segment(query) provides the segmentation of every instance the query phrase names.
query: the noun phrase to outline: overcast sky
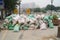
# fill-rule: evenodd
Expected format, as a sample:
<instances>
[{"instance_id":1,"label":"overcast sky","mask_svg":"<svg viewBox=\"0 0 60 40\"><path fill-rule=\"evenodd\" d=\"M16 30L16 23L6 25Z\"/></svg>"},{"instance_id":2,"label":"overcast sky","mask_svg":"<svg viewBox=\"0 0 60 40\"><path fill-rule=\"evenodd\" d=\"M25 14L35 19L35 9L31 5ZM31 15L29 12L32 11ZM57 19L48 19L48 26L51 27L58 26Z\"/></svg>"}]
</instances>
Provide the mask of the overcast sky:
<instances>
[{"instance_id":1,"label":"overcast sky","mask_svg":"<svg viewBox=\"0 0 60 40\"><path fill-rule=\"evenodd\" d=\"M51 4L51 0L22 0L21 4L22 2L22 4L26 3L30 3L33 2L40 7L44 7L48 4ZM53 5L58 6L60 6L60 0L54 0Z\"/></svg>"}]
</instances>

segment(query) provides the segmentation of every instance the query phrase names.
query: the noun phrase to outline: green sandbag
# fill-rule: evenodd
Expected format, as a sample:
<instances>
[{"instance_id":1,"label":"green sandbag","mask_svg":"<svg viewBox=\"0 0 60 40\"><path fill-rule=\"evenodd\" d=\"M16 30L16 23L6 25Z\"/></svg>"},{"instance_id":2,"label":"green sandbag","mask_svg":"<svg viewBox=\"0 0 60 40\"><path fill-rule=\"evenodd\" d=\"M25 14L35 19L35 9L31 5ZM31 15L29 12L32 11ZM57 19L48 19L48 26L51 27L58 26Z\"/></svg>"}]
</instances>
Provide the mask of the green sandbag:
<instances>
[{"instance_id":1,"label":"green sandbag","mask_svg":"<svg viewBox=\"0 0 60 40\"><path fill-rule=\"evenodd\" d=\"M54 26L52 22L50 22L48 23L50 28L54 28Z\"/></svg>"},{"instance_id":2,"label":"green sandbag","mask_svg":"<svg viewBox=\"0 0 60 40\"><path fill-rule=\"evenodd\" d=\"M35 18L33 14L31 14L27 17L30 19L34 19Z\"/></svg>"},{"instance_id":3,"label":"green sandbag","mask_svg":"<svg viewBox=\"0 0 60 40\"><path fill-rule=\"evenodd\" d=\"M22 30L22 27L20 23L19 26L20 24L19 30Z\"/></svg>"},{"instance_id":4,"label":"green sandbag","mask_svg":"<svg viewBox=\"0 0 60 40\"><path fill-rule=\"evenodd\" d=\"M28 30L29 26L24 26L23 28L24 30Z\"/></svg>"},{"instance_id":5,"label":"green sandbag","mask_svg":"<svg viewBox=\"0 0 60 40\"><path fill-rule=\"evenodd\" d=\"M11 17L12 16L8 16L7 18L6 16L6 19L10 19Z\"/></svg>"},{"instance_id":6,"label":"green sandbag","mask_svg":"<svg viewBox=\"0 0 60 40\"><path fill-rule=\"evenodd\" d=\"M13 21L12 20L12 16L9 16L5 18L8 19L9 22Z\"/></svg>"},{"instance_id":7,"label":"green sandbag","mask_svg":"<svg viewBox=\"0 0 60 40\"><path fill-rule=\"evenodd\" d=\"M20 25L19 30L22 30L22 27Z\"/></svg>"},{"instance_id":8,"label":"green sandbag","mask_svg":"<svg viewBox=\"0 0 60 40\"><path fill-rule=\"evenodd\" d=\"M50 15L49 18L50 19L52 20L53 19L53 15Z\"/></svg>"},{"instance_id":9,"label":"green sandbag","mask_svg":"<svg viewBox=\"0 0 60 40\"><path fill-rule=\"evenodd\" d=\"M8 24L8 29L11 30L15 29L14 28L14 25L11 23Z\"/></svg>"},{"instance_id":10,"label":"green sandbag","mask_svg":"<svg viewBox=\"0 0 60 40\"><path fill-rule=\"evenodd\" d=\"M20 25L16 24L14 28L14 31L16 32L20 31L19 30Z\"/></svg>"},{"instance_id":11,"label":"green sandbag","mask_svg":"<svg viewBox=\"0 0 60 40\"><path fill-rule=\"evenodd\" d=\"M48 19L48 23L52 23L52 20Z\"/></svg>"},{"instance_id":12,"label":"green sandbag","mask_svg":"<svg viewBox=\"0 0 60 40\"><path fill-rule=\"evenodd\" d=\"M48 21L49 20L49 16L46 16L42 19Z\"/></svg>"},{"instance_id":13,"label":"green sandbag","mask_svg":"<svg viewBox=\"0 0 60 40\"><path fill-rule=\"evenodd\" d=\"M12 14L11 17L16 17L16 14Z\"/></svg>"},{"instance_id":14,"label":"green sandbag","mask_svg":"<svg viewBox=\"0 0 60 40\"><path fill-rule=\"evenodd\" d=\"M13 21L12 20L12 19L13 18L9 19L9 22Z\"/></svg>"}]
</instances>

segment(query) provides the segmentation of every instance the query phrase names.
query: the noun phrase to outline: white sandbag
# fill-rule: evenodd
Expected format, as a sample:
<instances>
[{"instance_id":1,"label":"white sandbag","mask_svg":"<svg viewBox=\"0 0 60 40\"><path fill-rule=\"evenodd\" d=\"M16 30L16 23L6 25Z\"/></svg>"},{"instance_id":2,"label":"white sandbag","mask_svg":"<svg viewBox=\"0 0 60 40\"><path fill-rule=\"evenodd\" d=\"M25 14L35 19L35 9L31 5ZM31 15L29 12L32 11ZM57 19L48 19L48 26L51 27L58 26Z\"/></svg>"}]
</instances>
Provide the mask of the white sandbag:
<instances>
[{"instance_id":1,"label":"white sandbag","mask_svg":"<svg viewBox=\"0 0 60 40\"><path fill-rule=\"evenodd\" d=\"M30 20L30 24L34 23L34 22L31 18Z\"/></svg>"},{"instance_id":2,"label":"white sandbag","mask_svg":"<svg viewBox=\"0 0 60 40\"><path fill-rule=\"evenodd\" d=\"M23 18L27 18L27 16L23 14L21 14L20 17Z\"/></svg>"},{"instance_id":3,"label":"white sandbag","mask_svg":"<svg viewBox=\"0 0 60 40\"><path fill-rule=\"evenodd\" d=\"M27 16L25 15L22 16L25 18L27 18Z\"/></svg>"},{"instance_id":4,"label":"white sandbag","mask_svg":"<svg viewBox=\"0 0 60 40\"><path fill-rule=\"evenodd\" d=\"M20 24L21 22L22 21L18 19L18 23Z\"/></svg>"},{"instance_id":5,"label":"white sandbag","mask_svg":"<svg viewBox=\"0 0 60 40\"><path fill-rule=\"evenodd\" d=\"M3 20L7 23L9 23L8 19Z\"/></svg>"},{"instance_id":6,"label":"white sandbag","mask_svg":"<svg viewBox=\"0 0 60 40\"><path fill-rule=\"evenodd\" d=\"M13 24L14 25L15 25L17 21L16 20L12 20Z\"/></svg>"},{"instance_id":7,"label":"white sandbag","mask_svg":"<svg viewBox=\"0 0 60 40\"><path fill-rule=\"evenodd\" d=\"M23 18L22 17L20 22L22 23L25 23L25 19Z\"/></svg>"},{"instance_id":8,"label":"white sandbag","mask_svg":"<svg viewBox=\"0 0 60 40\"><path fill-rule=\"evenodd\" d=\"M45 15L43 14L41 14L41 19L43 19Z\"/></svg>"},{"instance_id":9,"label":"white sandbag","mask_svg":"<svg viewBox=\"0 0 60 40\"><path fill-rule=\"evenodd\" d=\"M43 29L47 29L47 25L42 21L40 23L40 29L42 30Z\"/></svg>"},{"instance_id":10,"label":"white sandbag","mask_svg":"<svg viewBox=\"0 0 60 40\"><path fill-rule=\"evenodd\" d=\"M30 19L28 18L26 18L26 22L30 21Z\"/></svg>"},{"instance_id":11,"label":"white sandbag","mask_svg":"<svg viewBox=\"0 0 60 40\"><path fill-rule=\"evenodd\" d=\"M13 18L12 22L14 23L12 24L16 24L17 20L18 19Z\"/></svg>"},{"instance_id":12,"label":"white sandbag","mask_svg":"<svg viewBox=\"0 0 60 40\"><path fill-rule=\"evenodd\" d=\"M37 21L34 17L34 19L29 19L30 23L35 23Z\"/></svg>"},{"instance_id":13,"label":"white sandbag","mask_svg":"<svg viewBox=\"0 0 60 40\"><path fill-rule=\"evenodd\" d=\"M35 29L35 24L34 26L33 24L29 26L29 29L33 29L31 30Z\"/></svg>"},{"instance_id":14,"label":"white sandbag","mask_svg":"<svg viewBox=\"0 0 60 40\"><path fill-rule=\"evenodd\" d=\"M13 21L12 19L13 24L17 24L16 23L20 17L18 16L20 15L16 15L16 17L13 17Z\"/></svg>"},{"instance_id":15,"label":"white sandbag","mask_svg":"<svg viewBox=\"0 0 60 40\"><path fill-rule=\"evenodd\" d=\"M17 21L20 17L19 15L16 15L16 17L12 18Z\"/></svg>"},{"instance_id":16,"label":"white sandbag","mask_svg":"<svg viewBox=\"0 0 60 40\"><path fill-rule=\"evenodd\" d=\"M60 18L57 19L60 20Z\"/></svg>"},{"instance_id":17,"label":"white sandbag","mask_svg":"<svg viewBox=\"0 0 60 40\"><path fill-rule=\"evenodd\" d=\"M12 21L14 22L15 20L15 22L19 20L18 19L21 17L18 15L15 16L17 17L14 17Z\"/></svg>"},{"instance_id":18,"label":"white sandbag","mask_svg":"<svg viewBox=\"0 0 60 40\"><path fill-rule=\"evenodd\" d=\"M41 18L41 15L36 15L36 19L39 18Z\"/></svg>"}]
</instances>

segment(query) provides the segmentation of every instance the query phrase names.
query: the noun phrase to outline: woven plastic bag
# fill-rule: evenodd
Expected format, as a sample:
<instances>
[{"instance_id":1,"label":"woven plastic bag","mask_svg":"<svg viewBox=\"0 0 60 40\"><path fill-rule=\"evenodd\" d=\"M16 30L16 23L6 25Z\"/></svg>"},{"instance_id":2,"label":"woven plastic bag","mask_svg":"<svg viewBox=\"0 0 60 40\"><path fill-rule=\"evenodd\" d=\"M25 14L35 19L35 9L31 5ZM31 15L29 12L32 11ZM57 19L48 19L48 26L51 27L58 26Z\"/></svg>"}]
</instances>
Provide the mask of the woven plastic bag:
<instances>
[{"instance_id":1,"label":"woven plastic bag","mask_svg":"<svg viewBox=\"0 0 60 40\"><path fill-rule=\"evenodd\" d=\"M3 27L6 28L8 28L6 23L3 23Z\"/></svg>"},{"instance_id":2,"label":"woven plastic bag","mask_svg":"<svg viewBox=\"0 0 60 40\"><path fill-rule=\"evenodd\" d=\"M49 18L51 21L53 19L53 15L50 15Z\"/></svg>"},{"instance_id":3,"label":"woven plastic bag","mask_svg":"<svg viewBox=\"0 0 60 40\"><path fill-rule=\"evenodd\" d=\"M29 30L31 30L35 29L35 25L33 24L32 24L29 26Z\"/></svg>"},{"instance_id":4,"label":"woven plastic bag","mask_svg":"<svg viewBox=\"0 0 60 40\"><path fill-rule=\"evenodd\" d=\"M43 19L47 21L49 20L49 16L45 16Z\"/></svg>"},{"instance_id":5,"label":"woven plastic bag","mask_svg":"<svg viewBox=\"0 0 60 40\"><path fill-rule=\"evenodd\" d=\"M10 22L12 21L12 16L9 16L5 18L9 21L7 22Z\"/></svg>"},{"instance_id":6,"label":"woven plastic bag","mask_svg":"<svg viewBox=\"0 0 60 40\"><path fill-rule=\"evenodd\" d=\"M34 19L35 18L33 14L31 14L27 17L30 19Z\"/></svg>"},{"instance_id":7,"label":"woven plastic bag","mask_svg":"<svg viewBox=\"0 0 60 40\"><path fill-rule=\"evenodd\" d=\"M19 30L20 25L16 24L14 28L14 32L18 32Z\"/></svg>"},{"instance_id":8,"label":"woven plastic bag","mask_svg":"<svg viewBox=\"0 0 60 40\"><path fill-rule=\"evenodd\" d=\"M8 24L8 29L11 30L15 29L14 28L14 25L11 23Z\"/></svg>"},{"instance_id":9,"label":"woven plastic bag","mask_svg":"<svg viewBox=\"0 0 60 40\"><path fill-rule=\"evenodd\" d=\"M44 14L41 14L41 19L42 19L46 16Z\"/></svg>"},{"instance_id":10,"label":"woven plastic bag","mask_svg":"<svg viewBox=\"0 0 60 40\"><path fill-rule=\"evenodd\" d=\"M50 22L48 23L50 28L54 28L54 26L52 22Z\"/></svg>"},{"instance_id":11,"label":"woven plastic bag","mask_svg":"<svg viewBox=\"0 0 60 40\"><path fill-rule=\"evenodd\" d=\"M40 24L40 29L42 30L43 29L47 29L47 24L45 24L41 19Z\"/></svg>"}]
</instances>

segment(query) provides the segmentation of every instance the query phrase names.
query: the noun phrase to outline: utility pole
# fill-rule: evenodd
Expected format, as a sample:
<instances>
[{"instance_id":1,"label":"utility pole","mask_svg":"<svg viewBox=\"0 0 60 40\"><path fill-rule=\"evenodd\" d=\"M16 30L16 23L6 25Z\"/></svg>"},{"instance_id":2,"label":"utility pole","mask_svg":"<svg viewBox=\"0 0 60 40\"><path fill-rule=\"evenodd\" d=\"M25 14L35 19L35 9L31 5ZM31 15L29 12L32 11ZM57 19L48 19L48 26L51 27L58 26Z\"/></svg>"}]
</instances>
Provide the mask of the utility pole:
<instances>
[{"instance_id":1,"label":"utility pole","mask_svg":"<svg viewBox=\"0 0 60 40\"><path fill-rule=\"evenodd\" d=\"M19 7L19 16L21 11L20 10L21 0L18 0L17 3L17 4Z\"/></svg>"},{"instance_id":2,"label":"utility pole","mask_svg":"<svg viewBox=\"0 0 60 40\"><path fill-rule=\"evenodd\" d=\"M19 16L21 12L20 10L21 0L19 0Z\"/></svg>"},{"instance_id":3,"label":"utility pole","mask_svg":"<svg viewBox=\"0 0 60 40\"><path fill-rule=\"evenodd\" d=\"M52 10L53 0L51 0L51 16L52 14Z\"/></svg>"}]
</instances>

